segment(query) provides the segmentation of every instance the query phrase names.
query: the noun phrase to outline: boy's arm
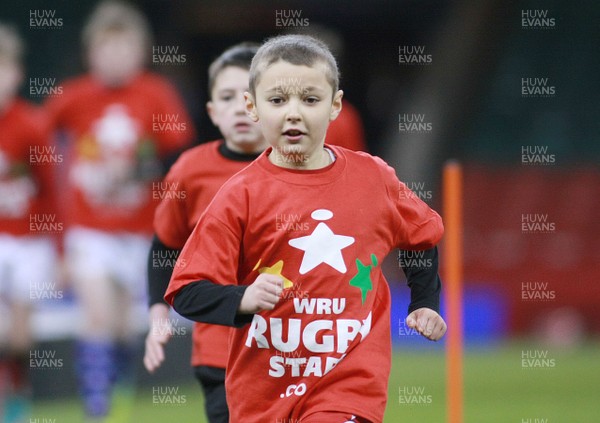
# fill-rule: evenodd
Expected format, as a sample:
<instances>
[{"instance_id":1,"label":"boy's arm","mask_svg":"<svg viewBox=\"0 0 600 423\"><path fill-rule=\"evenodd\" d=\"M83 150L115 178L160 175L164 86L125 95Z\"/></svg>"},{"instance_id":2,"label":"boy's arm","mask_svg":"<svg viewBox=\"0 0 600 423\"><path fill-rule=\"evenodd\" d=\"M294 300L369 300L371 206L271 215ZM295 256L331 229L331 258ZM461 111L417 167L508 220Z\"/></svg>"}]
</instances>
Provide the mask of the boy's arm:
<instances>
[{"instance_id":1,"label":"boy's arm","mask_svg":"<svg viewBox=\"0 0 600 423\"><path fill-rule=\"evenodd\" d=\"M157 304L162 304L169 307L164 298L165 293L172 275L174 261L179 255L181 250L171 248L166 245L159 239L157 235L154 235L148 257L147 263L149 306L151 307ZM161 258L161 260L156 260L156 258Z\"/></svg>"},{"instance_id":2,"label":"boy's arm","mask_svg":"<svg viewBox=\"0 0 600 423\"><path fill-rule=\"evenodd\" d=\"M230 285L223 285L206 280L200 280L186 285L177 292L173 299L173 307L181 316L197 322L223 325L227 326L240 327L252 321L253 314L238 314L238 310L243 296L248 286Z\"/></svg>"},{"instance_id":3,"label":"boy's arm","mask_svg":"<svg viewBox=\"0 0 600 423\"><path fill-rule=\"evenodd\" d=\"M415 329L425 337L431 340L437 341L445 334L447 327L443 319L439 314L439 297L441 289L441 282L438 273L438 269L439 265L437 247L423 251L423 255L425 266L420 266L410 265L413 261L409 259L408 263L400 259L400 265L403 269L407 278L407 283L411 290L411 300L408 310L409 314L406 320L408 326ZM403 253L401 250L399 258L401 258Z\"/></svg>"},{"instance_id":4,"label":"boy's arm","mask_svg":"<svg viewBox=\"0 0 600 423\"><path fill-rule=\"evenodd\" d=\"M165 358L164 345L169 341L171 333L171 327L168 319L170 307L164 300L164 295L167 289L169 281L171 277L173 268L173 262L179 254L180 250L172 249L167 246L155 235L153 238L147 261L148 289L149 299L149 331L145 341L145 352L143 361L147 370L152 373L161 365ZM156 258L162 258L162 260L156 260ZM171 261L165 259L171 257Z\"/></svg>"},{"instance_id":5,"label":"boy's arm","mask_svg":"<svg viewBox=\"0 0 600 423\"><path fill-rule=\"evenodd\" d=\"M207 280L193 282L183 287L175 296L173 300L173 308L180 314L188 319L204 323L209 323L237 327L241 327L252 321L254 314L264 310L272 310L279 300L283 287L283 281L279 276L264 274L260 274L252 284L247 286L229 285L220 285Z\"/></svg>"},{"instance_id":6,"label":"boy's arm","mask_svg":"<svg viewBox=\"0 0 600 423\"><path fill-rule=\"evenodd\" d=\"M439 313L439 301L441 289L441 283L438 272L439 264L437 247L423 251L423 261L419 260L419 264L425 263L425 266L419 266L413 265L414 260L402 260L404 249L399 252L399 263L405 273L407 280L407 284L411 290L411 301L408 308L408 314L419 308L426 307Z\"/></svg>"}]
</instances>

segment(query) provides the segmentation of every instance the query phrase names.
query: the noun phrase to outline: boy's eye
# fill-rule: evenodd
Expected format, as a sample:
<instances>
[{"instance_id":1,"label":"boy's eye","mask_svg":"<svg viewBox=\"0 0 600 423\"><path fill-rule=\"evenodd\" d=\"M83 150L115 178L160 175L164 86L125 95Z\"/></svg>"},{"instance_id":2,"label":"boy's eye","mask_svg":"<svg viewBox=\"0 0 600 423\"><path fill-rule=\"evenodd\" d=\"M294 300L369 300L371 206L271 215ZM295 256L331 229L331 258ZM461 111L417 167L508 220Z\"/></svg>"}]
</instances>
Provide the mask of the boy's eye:
<instances>
[{"instance_id":1,"label":"boy's eye","mask_svg":"<svg viewBox=\"0 0 600 423\"><path fill-rule=\"evenodd\" d=\"M230 101L235 97L232 95L224 95L220 97L221 101L225 101L226 102Z\"/></svg>"},{"instance_id":2,"label":"boy's eye","mask_svg":"<svg viewBox=\"0 0 600 423\"><path fill-rule=\"evenodd\" d=\"M320 101L319 98L315 97L308 97L304 100L309 104L315 104L319 102Z\"/></svg>"},{"instance_id":3,"label":"boy's eye","mask_svg":"<svg viewBox=\"0 0 600 423\"><path fill-rule=\"evenodd\" d=\"M267 100L273 104L280 104L284 102L283 98L279 97L273 97Z\"/></svg>"}]
</instances>

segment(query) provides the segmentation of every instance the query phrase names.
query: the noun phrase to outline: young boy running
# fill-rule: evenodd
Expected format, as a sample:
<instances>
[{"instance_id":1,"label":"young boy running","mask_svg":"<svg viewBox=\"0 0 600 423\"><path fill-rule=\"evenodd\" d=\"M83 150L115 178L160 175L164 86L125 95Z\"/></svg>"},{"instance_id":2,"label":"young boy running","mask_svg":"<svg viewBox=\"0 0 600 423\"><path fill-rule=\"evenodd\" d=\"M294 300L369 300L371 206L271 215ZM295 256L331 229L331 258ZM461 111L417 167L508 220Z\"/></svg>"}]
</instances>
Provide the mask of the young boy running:
<instances>
[{"instance_id":1,"label":"young boy running","mask_svg":"<svg viewBox=\"0 0 600 423\"><path fill-rule=\"evenodd\" d=\"M338 90L337 64L326 46L311 37L292 35L273 38L261 47L252 61L246 107L249 116L259 124L271 148L225 184L200 219L180 256L165 298L180 314L193 320L239 327L232 332L226 382L231 421L382 422L386 402L391 352L389 312L391 295L379 264L393 248L420 250L433 248L443 235L441 218L397 180L394 170L376 157L324 144L327 127L341 111L342 91ZM418 301L414 296L407 322L428 338L437 341L445 332L446 324L436 311L440 286L421 287Z\"/></svg>"}]
</instances>

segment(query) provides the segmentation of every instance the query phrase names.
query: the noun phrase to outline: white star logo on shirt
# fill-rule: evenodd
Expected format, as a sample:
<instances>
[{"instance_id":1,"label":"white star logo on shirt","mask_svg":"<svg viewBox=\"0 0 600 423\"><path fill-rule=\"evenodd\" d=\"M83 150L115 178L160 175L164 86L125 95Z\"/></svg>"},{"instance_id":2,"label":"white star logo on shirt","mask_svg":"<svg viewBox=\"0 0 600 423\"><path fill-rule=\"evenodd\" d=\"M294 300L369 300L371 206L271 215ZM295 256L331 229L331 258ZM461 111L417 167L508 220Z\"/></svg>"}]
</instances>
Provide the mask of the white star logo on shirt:
<instances>
[{"instance_id":1,"label":"white star logo on shirt","mask_svg":"<svg viewBox=\"0 0 600 423\"><path fill-rule=\"evenodd\" d=\"M112 150L129 149L137 142L139 130L138 126L134 120L129 114L126 107L120 104L112 104L106 108L103 115L94 125L94 129L96 138L103 147Z\"/></svg>"},{"instance_id":2,"label":"white star logo on shirt","mask_svg":"<svg viewBox=\"0 0 600 423\"><path fill-rule=\"evenodd\" d=\"M297 238L289 240L288 243L293 247L304 251L304 255L302 261L299 272L301 274L305 274L322 263L326 263L341 273L346 273L347 269L342 255L341 250L353 244L355 239L350 236L336 235L325 223L320 222L311 235ZM310 215L316 220L329 220L333 215L329 210L320 209L315 211Z\"/></svg>"}]
</instances>

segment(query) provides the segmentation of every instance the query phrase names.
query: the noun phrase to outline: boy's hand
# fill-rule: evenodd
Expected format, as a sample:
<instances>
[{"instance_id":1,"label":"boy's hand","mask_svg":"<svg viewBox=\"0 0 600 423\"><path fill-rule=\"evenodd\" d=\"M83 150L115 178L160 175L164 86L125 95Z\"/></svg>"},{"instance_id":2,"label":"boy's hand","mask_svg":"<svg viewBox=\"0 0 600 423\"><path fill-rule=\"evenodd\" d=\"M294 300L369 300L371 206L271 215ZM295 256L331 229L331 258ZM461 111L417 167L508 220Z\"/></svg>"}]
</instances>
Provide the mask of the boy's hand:
<instances>
[{"instance_id":1,"label":"boy's hand","mask_svg":"<svg viewBox=\"0 0 600 423\"><path fill-rule=\"evenodd\" d=\"M278 276L264 273L259 275L255 281L246 290L239 305L238 312L241 314L254 314L264 310L272 310L280 299L280 295L283 290L283 279Z\"/></svg>"},{"instance_id":2,"label":"boy's hand","mask_svg":"<svg viewBox=\"0 0 600 423\"><path fill-rule=\"evenodd\" d=\"M407 326L416 330L422 335L428 339L434 341L440 340L445 333L447 329L446 323L438 313L431 309L424 307L413 311L406 319Z\"/></svg>"},{"instance_id":3,"label":"boy's hand","mask_svg":"<svg viewBox=\"0 0 600 423\"><path fill-rule=\"evenodd\" d=\"M169 307L164 304L156 303L150 309L150 329L145 341L145 352L143 360L144 365L148 372L152 373L161 366L165 358L164 347L171 337L172 330L171 325L168 319L169 313Z\"/></svg>"}]
</instances>

